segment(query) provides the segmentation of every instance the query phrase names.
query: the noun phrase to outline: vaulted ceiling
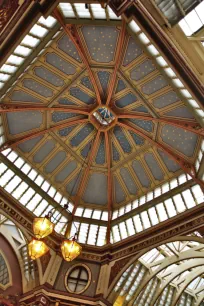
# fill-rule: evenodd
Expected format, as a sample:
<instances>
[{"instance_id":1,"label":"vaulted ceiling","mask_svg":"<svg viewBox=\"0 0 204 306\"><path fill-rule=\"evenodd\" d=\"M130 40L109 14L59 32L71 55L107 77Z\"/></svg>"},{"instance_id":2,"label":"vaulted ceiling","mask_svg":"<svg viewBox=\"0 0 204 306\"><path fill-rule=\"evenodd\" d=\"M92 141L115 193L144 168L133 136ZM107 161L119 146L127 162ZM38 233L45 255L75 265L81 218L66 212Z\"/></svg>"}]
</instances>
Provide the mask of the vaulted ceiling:
<instances>
[{"instance_id":1,"label":"vaulted ceiling","mask_svg":"<svg viewBox=\"0 0 204 306\"><path fill-rule=\"evenodd\" d=\"M8 112L3 115L3 121L7 143L15 147L19 154L30 163L58 190L74 202L75 206L97 207L101 209L116 208L135 199L183 172L194 175L194 166L201 140L201 132L197 129L199 125L190 109L186 106L185 99L161 66L167 67L165 60L160 57L155 58L157 51L151 44L148 38L141 31L137 37L126 24L119 21L108 25L95 23L66 26L58 10L58 19L63 27L38 54L37 59L28 66L15 84L2 100L6 107L17 107L16 111ZM43 26L39 21L37 26L36 31L43 31ZM145 45L149 43L149 50ZM37 35L34 30L33 37Z\"/></svg>"}]
</instances>

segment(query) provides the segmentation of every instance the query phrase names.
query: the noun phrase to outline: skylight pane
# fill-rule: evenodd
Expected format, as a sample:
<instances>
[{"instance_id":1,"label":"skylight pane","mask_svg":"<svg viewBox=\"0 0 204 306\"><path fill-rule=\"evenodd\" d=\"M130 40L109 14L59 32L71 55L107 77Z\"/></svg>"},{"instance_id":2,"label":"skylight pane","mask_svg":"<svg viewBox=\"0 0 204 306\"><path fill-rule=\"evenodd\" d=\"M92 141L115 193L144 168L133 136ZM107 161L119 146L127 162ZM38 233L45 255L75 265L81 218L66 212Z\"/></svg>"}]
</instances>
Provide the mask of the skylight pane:
<instances>
[{"instance_id":1,"label":"skylight pane","mask_svg":"<svg viewBox=\"0 0 204 306\"><path fill-rule=\"evenodd\" d=\"M204 24L204 1L202 1L195 9L196 12L203 24Z\"/></svg>"},{"instance_id":2,"label":"skylight pane","mask_svg":"<svg viewBox=\"0 0 204 306\"><path fill-rule=\"evenodd\" d=\"M113 220L117 218L118 214L118 211L117 210L113 212L112 218Z\"/></svg>"},{"instance_id":3,"label":"skylight pane","mask_svg":"<svg viewBox=\"0 0 204 306\"><path fill-rule=\"evenodd\" d=\"M179 23L179 25L185 34L186 36L190 36L194 33L193 32L190 28L188 24L185 20L186 19L182 19Z\"/></svg>"},{"instance_id":4,"label":"skylight pane","mask_svg":"<svg viewBox=\"0 0 204 306\"><path fill-rule=\"evenodd\" d=\"M149 220L148 215L146 211L145 211L141 213L141 216L144 227L146 229L150 227L151 227L150 221Z\"/></svg>"},{"instance_id":5,"label":"skylight pane","mask_svg":"<svg viewBox=\"0 0 204 306\"><path fill-rule=\"evenodd\" d=\"M58 192L57 192L54 198L54 200L59 203L60 203L61 199L62 199L62 195Z\"/></svg>"},{"instance_id":6,"label":"skylight pane","mask_svg":"<svg viewBox=\"0 0 204 306\"><path fill-rule=\"evenodd\" d=\"M139 205L139 201L138 200L134 200L133 203L133 208L137 208Z\"/></svg>"},{"instance_id":7,"label":"skylight pane","mask_svg":"<svg viewBox=\"0 0 204 306\"><path fill-rule=\"evenodd\" d=\"M3 155L6 156L11 152L11 149L9 148L3 151L2 152Z\"/></svg>"},{"instance_id":8,"label":"skylight pane","mask_svg":"<svg viewBox=\"0 0 204 306\"><path fill-rule=\"evenodd\" d=\"M92 209L85 209L83 216L83 217L87 218L91 218L92 213Z\"/></svg>"},{"instance_id":9,"label":"skylight pane","mask_svg":"<svg viewBox=\"0 0 204 306\"><path fill-rule=\"evenodd\" d=\"M117 242L121 240L120 238L118 226L116 225L117 226L113 226L112 231L113 229L113 234L114 242Z\"/></svg>"},{"instance_id":10,"label":"skylight pane","mask_svg":"<svg viewBox=\"0 0 204 306\"><path fill-rule=\"evenodd\" d=\"M76 3L75 5L74 3L74 6L76 10L79 17L84 18L91 18L90 13L88 8L85 8L85 4Z\"/></svg>"},{"instance_id":11,"label":"skylight pane","mask_svg":"<svg viewBox=\"0 0 204 306\"><path fill-rule=\"evenodd\" d=\"M174 203L173 203L172 199L168 199L164 201L165 206L169 217L173 217L173 216L177 215L177 213L175 209Z\"/></svg>"},{"instance_id":12,"label":"skylight pane","mask_svg":"<svg viewBox=\"0 0 204 306\"><path fill-rule=\"evenodd\" d=\"M35 191L31 188L29 188L26 192L21 198L19 201L22 205L26 205L35 193Z\"/></svg>"},{"instance_id":13,"label":"skylight pane","mask_svg":"<svg viewBox=\"0 0 204 306\"><path fill-rule=\"evenodd\" d=\"M46 180L41 187L45 192L47 192L50 186L50 185Z\"/></svg>"},{"instance_id":14,"label":"skylight pane","mask_svg":"<svg viewBox=\"0 0 204 306\"><path fill-rule=\"evenodd\" d=\"M169 191L169 183L164 183L166 184L163 184L161 188L162 190L162 194L163 194Z\"/></svg>"},{"instance_id":15,"label":"skylight pane","mask_svg":"<svg viewBox=\"0 0 204 306\"><path fill-rule=\"evenodd\" d=\"M66 17L75 17L75 15L73 10L71 4L67 3L60 3L59 6L65 18Z\"/></svg>"},{"instance_id":16,"label":"skylight pane","mask_svg":"<svg viewBox=\"0 0 204 306\"><path fill-rule=\"evenodd\" d=\"M108 7L107 8L110 19L117 20L121 19L120 15L119 18L108 5Z\"/></svg>"},{"instance_id":17,"label":"skylight pane","mask_svg":"<svg viewBox=\"0 0 204 306\"><path fill-rule=\"evenodd\" d=\"M76 216L80 216L81 217L83 213L84 209L80 207L79 206L76 210L75 214Z\"/></svg>"},{"instance_id":18,"label":"skylight pane","mask_svg":"<svg viewBox=\"0 0 204 306\"><path fill-rule=\"evenodd\" d=\"M159 65L163 67L168 66L167 62L166 62L162 56L160 56L156 58L156 62L157 61Z\"/></svg>"},{"instance_id":19,"label":"skylight pane","mask_svg":"<svg viewBox=\"0 0 204 306\"><path fill-rule=\"evenodd\" d=\"M151 45L147 47L148 51L152 54L151 55L157 56L155 55L159 55L159 53L157 49L152 45Z\"/></svg>"},{"instance_id":20,"label":"skylight pane","mask_svg":"<svg viewBox=\"0 0 204 306\"><path fill-rule=\"evenodd\" d=\"M182 194L185 201L186 205L189 209L195 206L196 206L195 202L191 193L189 189L184 191L183 190Z\"/></svg>"},{"instance_id":21,"label":"skylight pane","mask_svg":"<svg viewBox=\"0 0 204 306\"><path fill-rule=\"evenodd\" d=\"M31 29L29 33L40 38L41 38L45 37L48 32L48 29L44 29L46 28L40 26L40 25L35 24Z\"/></svg>"},{"instance_id":22,"label":"skylight pane","mask_svg":"<svg viewBox=\"0 0 204 306\"><path fill-rule=\"evenodd\" d=\"M176 75L172 69L170 68L165 68L164 71L166 72L167 76L169 76L171 78L176 77Z\"/></svg>"},{"instance_id":23,"label":"skylight pane","mask_svg":"<svg viewBox=\"0 0 204 306\"><path fill-rule=\"evenodd\" d=\"M89 233L87 243L91 245L95 245L96 243L96 239L98 228L98 226L96 225L90 225Z\"/></svg>"},{"instance_id":24,"label":"skylight pane","mask_svg":"<svg viewBox=\"0 0 204 306\"><path fill-rule=\"evenodd\" d=\"M123 240L124 239L128 237L126 227L124 222L123 222L119 224L120 233Z\"/></svg>"},{"instance_id":25,"label":"skylight pane","mask_svg":"<svg viewBox=\"0 0 204 306\"><path fill-rule=\"evenodd\" d=\"M17 176L15 176L9 183L5 188L6 191L10 193L16 188L21 181L21 179Z\"/></svg>"},{"instance_id":26,"label":"skylight pane","mask_svg":"<svg viewBox=\"0 0 204 306\"><path fill-rule=\"evenodd\" d=\"M102 214L101 220L107 221L108 219L108 212L104 211Z\"/></svg>"},{"instance_id":27,"label":"skylight pane","mask_svg":"<svg viewBox=\"0 0 204 306\"><path fill-rule=\"evenodd\" d=\"M79 235L78 238L79 242L84 243L86 243L87 233L88 235L88 229L89 225L84 223L82 223L80 229Z\"/></svg>"},{"instance_id":28,"label":"skylight pane","mask_svg":"<svg viewBox=\"0 0 204 306\"><path fill-rule=\"evenodd\" d=\"M34 180L36 178L37 174L36 170L32 169L29 174L28 177L32 180Z\"/></svg>"},{"instance_id":29,"label":"skylight pane","mask_svg":"<svg viewBox=\"0 0 204 306\"><path fill-rule=\"evenodd\" d=\"M142 33L138 35L138 37L142 43L147 44L150 42L147 36L143 33Z\"/></svg>"},{"instance_id":30,"label":"skylight pane","mask_svg":"<svg viewBox=\"0 0 204 306\"><path fill-rule=\"evenodd\" d=\"M5 137L4 136L0 136L0 145L2 145L5 141Z\"/></svg>"},{"instance_id":31,"label":"skylight pane","mask_svg":"<svg viewBox=\"0 0 204 306\"><path fill-rule=\"evenodd\" d=\"M138 32L142 30L140 28L134 20L132 20L129 24L129 26L133 32L137 33Z\"/></svg>"},{"instance_id":32,"label":"skylight pane","mask_svg":"<svg viewBox=\"0 0 204 306\"><path fill-rule=\"evenodd\" d=\"M184 95L182 96L185 96L187 98L192 98L192 97L189 91L185 89L183 89L179 91Z\"/></svg>"},{"instance_id":33,"label":"skylight pane","mask_svg":"<svg viewBox=\"0 0 204 306\"><path fill-rule=\"evenodd\" d=\"M157 197L161 195L161 187L157 187L154 191L155 198L156 197Z\"/></svg>"},{"instance_id":34,"label":"skylight pane","mask_svg":"<svg viewBox=\"0 0 204 306\"><path fill-rule=\"evenodd\" d=\"M3 88L5 84L1 82L0 83L0 88Z\"/></svg>"},{"instance_id":35,"label":"skylight pane","mask_svg":"<svg viewBox=\"0 0 204 306\"><path fill-rule=\"evenodd\" d=\"M105 243L107 228L103 226L100 226L99 230L98 235L97 245L100 246L104 245Z\"/></svg>"},{"instance_id":36,"label":"skylight pane","mask_svg":"<svg viewBox=\"0 0 204 306\"><path fill-rule=\"evenodd\" d=\"M199 185L194 185L196 186L191 187L192 193L193 191L194 196L196 199L197 204L203 203L204 202L204 198L203 193Z\"/></svg>"},{"instance_id":37,"label":"skylight pane","mask_svg":"<svg viewBox=\"0 0 204 306\"><path fill-rule=\"evenodd\" d=\"M14 162L16 163L14 163L16 167L21 168L23 166L24 162L24 160L20 157Z\"/></svg>"},{"instance_id":38,"label":"skylight pane","mask_svg":"<svg viewBox=\"0 0 204 306\"><path fill-rule=\"evenodd\" d=\"M39 44L40 40L40 39L35 38L29 35L26 35L22 41L21 44L26 45L31 47L35 47Z\"/></svg>"},{"instance_id":39,"label":"skylight pane","mask_svg":"<svg viewBox=\"0 0 204 306\"><path fill-rule=\"evenodd\" d=\"M32 49L19 45L14 51L15 54L25 56L25 57L29 55L32 51Z\"/></svg>"},{"instance_id":40,"label":"skylight pane","mask_svg":"<svg viewBox=\"0 0 204 306\"><path fill-rule=\"evenodd\" d=\"M100 4L90 4L93 14L94 18L97 19L106 19L106 15L105 11L101 6Z\"/></svg>"},{"instance_id":41,"label":"skylight pane","mask_svg":"<svg viewBox=\"0 0 204 306\"><path fill-rule=\"evenodd\" d=\"M198 29L202 27L202 23L195 10L193 10L188 14L186 15L184 19L185 19L185 20L189 26L189 28L193 31L191 32L196 32Z\"/></svg>"},{"instance_id":42,"label":"skylight pane","mask_svg":"<svg viewBox=\"0 0 204 306\"><path fill-rule=\"evenodd\" d=\"M168 219L168 217L165 210L164 205L165 204L161 203L157 205L156 204L156 208L160 219L160 221L164 221Z\"/></svg>"},{"instance_id":43,"label":"skylight pane","mask_svg":"<svg viewBox=\"0 0 204 306\"><path fill-rule=\"evenodd\" d=\"M0 73L0 81L3 81L4 82L8 80L11 76L7 74Z\"/></svg>"},{"instance_id":44,"label":"skylight pane","mask_svg":"<svg viewBox=\"0 0 204 306\"><path fill-rule=\"evenodd\" d=\"M24 182L22 182L14 192L13 195L16 199L19 199L24 192L28 189L28 184L27 184Z\"/></svg>"},{"instance_id":45,"label":"skylight pane","mask_svg":"<svg viewBox=\"0 0 204 306\"><path fill-rule=\"evenodd\" d=\"M199 108L199 107L198 103L194 100L193 99L189 99L188 102L191 106L195 108Z\"/></svg>"},{"instance_id":46,"label":"skylight pane","mask_svg":"<svg viewBox=\"0 0 204 306\"><path fill-rule=\"evenodd\" d=\"M25 59L21 57L15 55L11 55L7 60L6 63L8 64L21 65L24 61Z\"/></svg>"},{"instance_id":47,"label":"skylight pane","mask_svg":"<svg viewBox=\"0 0 204 306\"><path fill-rule=\"evenodd\" d=\"M135 227L137 232L139 232L143 231L143 227L141 222L140 217L141 216L137 215L133 217Z\"/></svg>"},{"instance_id":48,"label":"skylight pane","mask_svg":"<svg viewBox=\"0 0 204 306\"><path fill-rule=\"evenodd\" d=\"M176 206L178 212L182 212L186 210L186 208L182 198L180 194L176 194L178 195L173 196L173 199Z\"/></svg>"},{"instance_id":49,"label":"skylight pane","mask_svg":"<svg viewBox=\"0 0 204 306\"><path fill-rule=\"evenodd\" d=\"M6 185L8 181L12 178L13 175L14 177L14 172L9 169L3 174L3 175L0 179L0 186L2 186L2 187Z\"/></svg>"},{"instance_id":50,"label":"skylight pane","mask_svg":"<svg viewBox=\"0 0 204 306\"><path fill-rule=\"evenodd\" d=\"M156 209L153 207L149 209L148 210L152 225L155 225L159 223L158 217L157 216Z\"/></svg>"},{"instance_id":51,"label":"skylight pane","mask_svg":"<svg viewBox=\"0 0 204 306\"><path fill-rule=\"evenodd\" d=\"M31 211L33 211L42 199L42 197L38 194L36 194L29 202L27 206L26 205L27 209L29 209Z\"/></svg>"},{"instance_id":52,"label":"skylight pane","mask_svg":"<svg viewBox=\"0 0 204 306\"><path fill-rule=\"evenodd\" d=\"M1 162L0 165L0 175L4 172L5 172L8 167L4 164Z\"/></svg>"},{"instance_id":53,"label":"skylight pane","mask_svg":"<svg viewBox=\"0 0 204 306\"><path fill-rule=\"evenodd\" d=\"M0 70L1 72L13 74L18 68L18 67L13 66L5 64L0 68Z\"/></svg>"},{"instance_id":54,"label":"skylight pane","mask_svg":"<svg viewBox=\"0 0 204 306\"><path fill-rule=\"evenodd\" d=\"M126 219L126 224L129 236L133 235L134 233L135 235L135 231L132 218L131 218L127 220Z\"/></svg>"},{"instance_id":55,"label":"skylight pane","mask_svg":"<svg viewBox=\"0 0 204 306\"><path fill-rule=\"evenodd\" d=\"M92 217L93 218L99 220L101 216L101 211L97 210L94 210Z\"/></svg>"},{"instance_id":56,"label":"skylight pane","mask_svg":"<svg viewBox=\"0 0 204 306\"><path fill-rule=\"evenodd\" d=\"M39 176L35 179L35 183L39 186L41 186L42 182L43 184L44 179L41 175L37 175ZM30 175L30 174L29 173L29 175Z\"/></svg>"},{"instance_id":57,"label":"skylight pane","mask_svg":"<svg viewBox=\"0 0 204 306\"><path fill-rule=\"evenodd\" d=\"M41 202L34 211L34 215L35 214L38 216L40 216L47 207L48 206L48 202L46 200L42 200Z\"/></svg>"},{"instance_id":58,"label":"skylight pane","mask_svg":"<svg viewBox=\"0 0 204 306\"><path fill-rule=\"evenodd\" d=\"M172 80L172 81L176 87L181 88L185 87L184 86L182 82L177 78L175 79Z\"/></svg>"},{"instance_id":59,"label":"skylight pane","mask_svg":"<svg viewBox=\"0 0 204 306\"><path fill-rule=\"evenodd\" d=\"M37 21L40 23L49 28L51 28L56 24L57 20L51 16L49 16L45 19L44 17L39 17L41 18Z\"/></svg>"},{"instance_id":60,"label":"skylight pane","mask_svg":"<svg viewBox=\"0 0 204 306\"><path fill-rule=\"evenodd\" d=\"M178 177L179 185L180 185L186 182L187 180L186 176L187 175L183 174Z\"/></svg>"},{"instance_id":61,"label":"skylight pane","mask_svg":"<svg viewBox=\"0 0 204 306\"><path fill-rule=\"evenodd\" d=\"M6 157L12 162L14 162L18 157L18 155L13 151Z\"/></svg>"},{"instance_id":62,"label":"skylight pane","mask_svg":"<svg viewBox=\"0 0 204 306\"><path fill-rule=\"evenodd\" d=\"M53 198L56 192L56 189L55 188L51 186L49 189L48 194L49 196ZM42 189L43 189L43 188L42 187Z\"/></svg>"}]
</instances>

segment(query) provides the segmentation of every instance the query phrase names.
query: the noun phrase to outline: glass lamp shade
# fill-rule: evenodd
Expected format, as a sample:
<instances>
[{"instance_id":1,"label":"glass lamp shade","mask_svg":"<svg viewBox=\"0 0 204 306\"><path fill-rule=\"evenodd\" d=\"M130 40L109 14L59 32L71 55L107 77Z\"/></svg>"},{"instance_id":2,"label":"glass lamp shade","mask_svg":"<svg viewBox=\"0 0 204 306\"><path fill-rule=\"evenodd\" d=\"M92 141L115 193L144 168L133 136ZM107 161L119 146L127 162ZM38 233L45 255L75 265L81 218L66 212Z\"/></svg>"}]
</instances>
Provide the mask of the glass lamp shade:
<instances>
[{"instance_id":1,"label":"glass lamp shade","mask_svg":"<svg viewBox=\"0 0 204 306\"><path fill-rule=\"evenodd\" d=\"M54 225L48 218L44 217L38 217L40 218L35 218L33 222L33 232L34 234L37 239L41 239L49 235L53 232L54 228Z\"/></svg>"},{"instance_id":2,"label":"glass lamp shade","mask_svg":"<svg viewBox=\"0 0 204 306\"><path fill-rule=\"evenodd\" d=\"M75 259L76 257L80 255L82 248L74 239L72 240L64 240L61 245L61 250L63 257L66 261L71 261Z\"/></svg>"},{"instance_id":3,"label":"glass lamp shade","mask_svg":"<svg viewBox=\"0 0 204 306\"><path fill-rule=\"evenodd\" d=\"M28 245L29 257L30 255L31 259L35 260L40 257L42 256L49 251L49 249L46 244L42 241L33 239Z\"/></svg>"}]
</instances>

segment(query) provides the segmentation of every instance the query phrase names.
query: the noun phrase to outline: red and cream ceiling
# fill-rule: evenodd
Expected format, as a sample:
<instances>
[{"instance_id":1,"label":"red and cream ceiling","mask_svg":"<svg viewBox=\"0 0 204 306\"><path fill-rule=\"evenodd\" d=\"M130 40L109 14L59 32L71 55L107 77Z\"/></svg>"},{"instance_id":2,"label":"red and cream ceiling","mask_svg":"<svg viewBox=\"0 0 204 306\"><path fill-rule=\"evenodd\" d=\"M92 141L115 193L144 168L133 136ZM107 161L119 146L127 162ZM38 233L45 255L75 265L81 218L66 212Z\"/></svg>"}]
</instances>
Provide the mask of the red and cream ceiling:
<instances>
[{"instance_id":1,"label":"red and cream ceiling","mask_svg":"<svg viewBox=\"0 0 204 306\"><path fill-rule=\"evenodd\" d=\"M135 199L183 172L195 176L194 165L202 138L198 123L191 110L185 103L185 99L153 55L143 42L145 38L136 36L124 22L119 21L111 23L96 22L65 26L66 21L58 11L55 16L63 28L37 55L37 59L27 67L11 90L5 95L1 102L7 107L18 107L17 111L8 112L3 115L3 121L7 145L14 146L16 151L39 171L54 187L72 200L76 207L81 205L103 209L118 207Z\"/></svg>"}]
</instances>

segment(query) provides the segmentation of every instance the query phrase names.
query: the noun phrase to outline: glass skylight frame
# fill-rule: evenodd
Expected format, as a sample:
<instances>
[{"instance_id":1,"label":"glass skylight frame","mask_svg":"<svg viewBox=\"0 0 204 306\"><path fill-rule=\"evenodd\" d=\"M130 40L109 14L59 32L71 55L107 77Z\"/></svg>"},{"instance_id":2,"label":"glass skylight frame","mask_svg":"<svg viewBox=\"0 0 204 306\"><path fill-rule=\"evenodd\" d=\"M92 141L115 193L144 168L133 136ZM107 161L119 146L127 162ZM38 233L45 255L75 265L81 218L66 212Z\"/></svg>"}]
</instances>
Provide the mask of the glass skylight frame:
<instances>
[{"instance_id":1,"label":"glass skylight frame","mask_svg":"<svg viewBox=\"0 0 204 306\"><path fill-rule=\"evenodd\" d=\"M2 84L0 87L3 88L9 80L11 77L15 76L15 74L18 70L23 64L26 59L34 52L36 48L42 41L50 32L53 28L56 25L57 21L54 17L50 16L45 19L41 16L24 38L22 39L21 43L17 46L13 52L6 61L0 68L0 83ZM12 85L7 92L10 90L15 83L13 81ZM4 96L0 98L2 99L5 96L3 95Z\"/></svg>"},{"instance_id":2,"label":"glass skylight frame","mask_svg":"<svg viewBox=\"0 0 204 306\"><path fill-rule=\"evenodd\" d=\"M130 29L134 34L136 37L141 38L141 33L142 34L143 34L148 38L143 40L141 39L140 40L143 44L151 56L155 59L159 66L163 69L164 73L170 82L173 88L175 88L177 92L181 95L182 99L181 99L187 106L188 107L194 111L195 117L199 119L199 122L203 128L204 126L204 111L203 109L193 97L191 94L180 79L176 74L169 64L168 62L163 56L156 46L151 42L150 41L147 36L142 30L134 18L133 19L129 21L128 25ZM197 163L196 171L199 172L200 168ZM201 3L203 8L204 10L204 1ZM204 180L204 174L202 178L203 182Z\"/></svg>"}]
</instances>

